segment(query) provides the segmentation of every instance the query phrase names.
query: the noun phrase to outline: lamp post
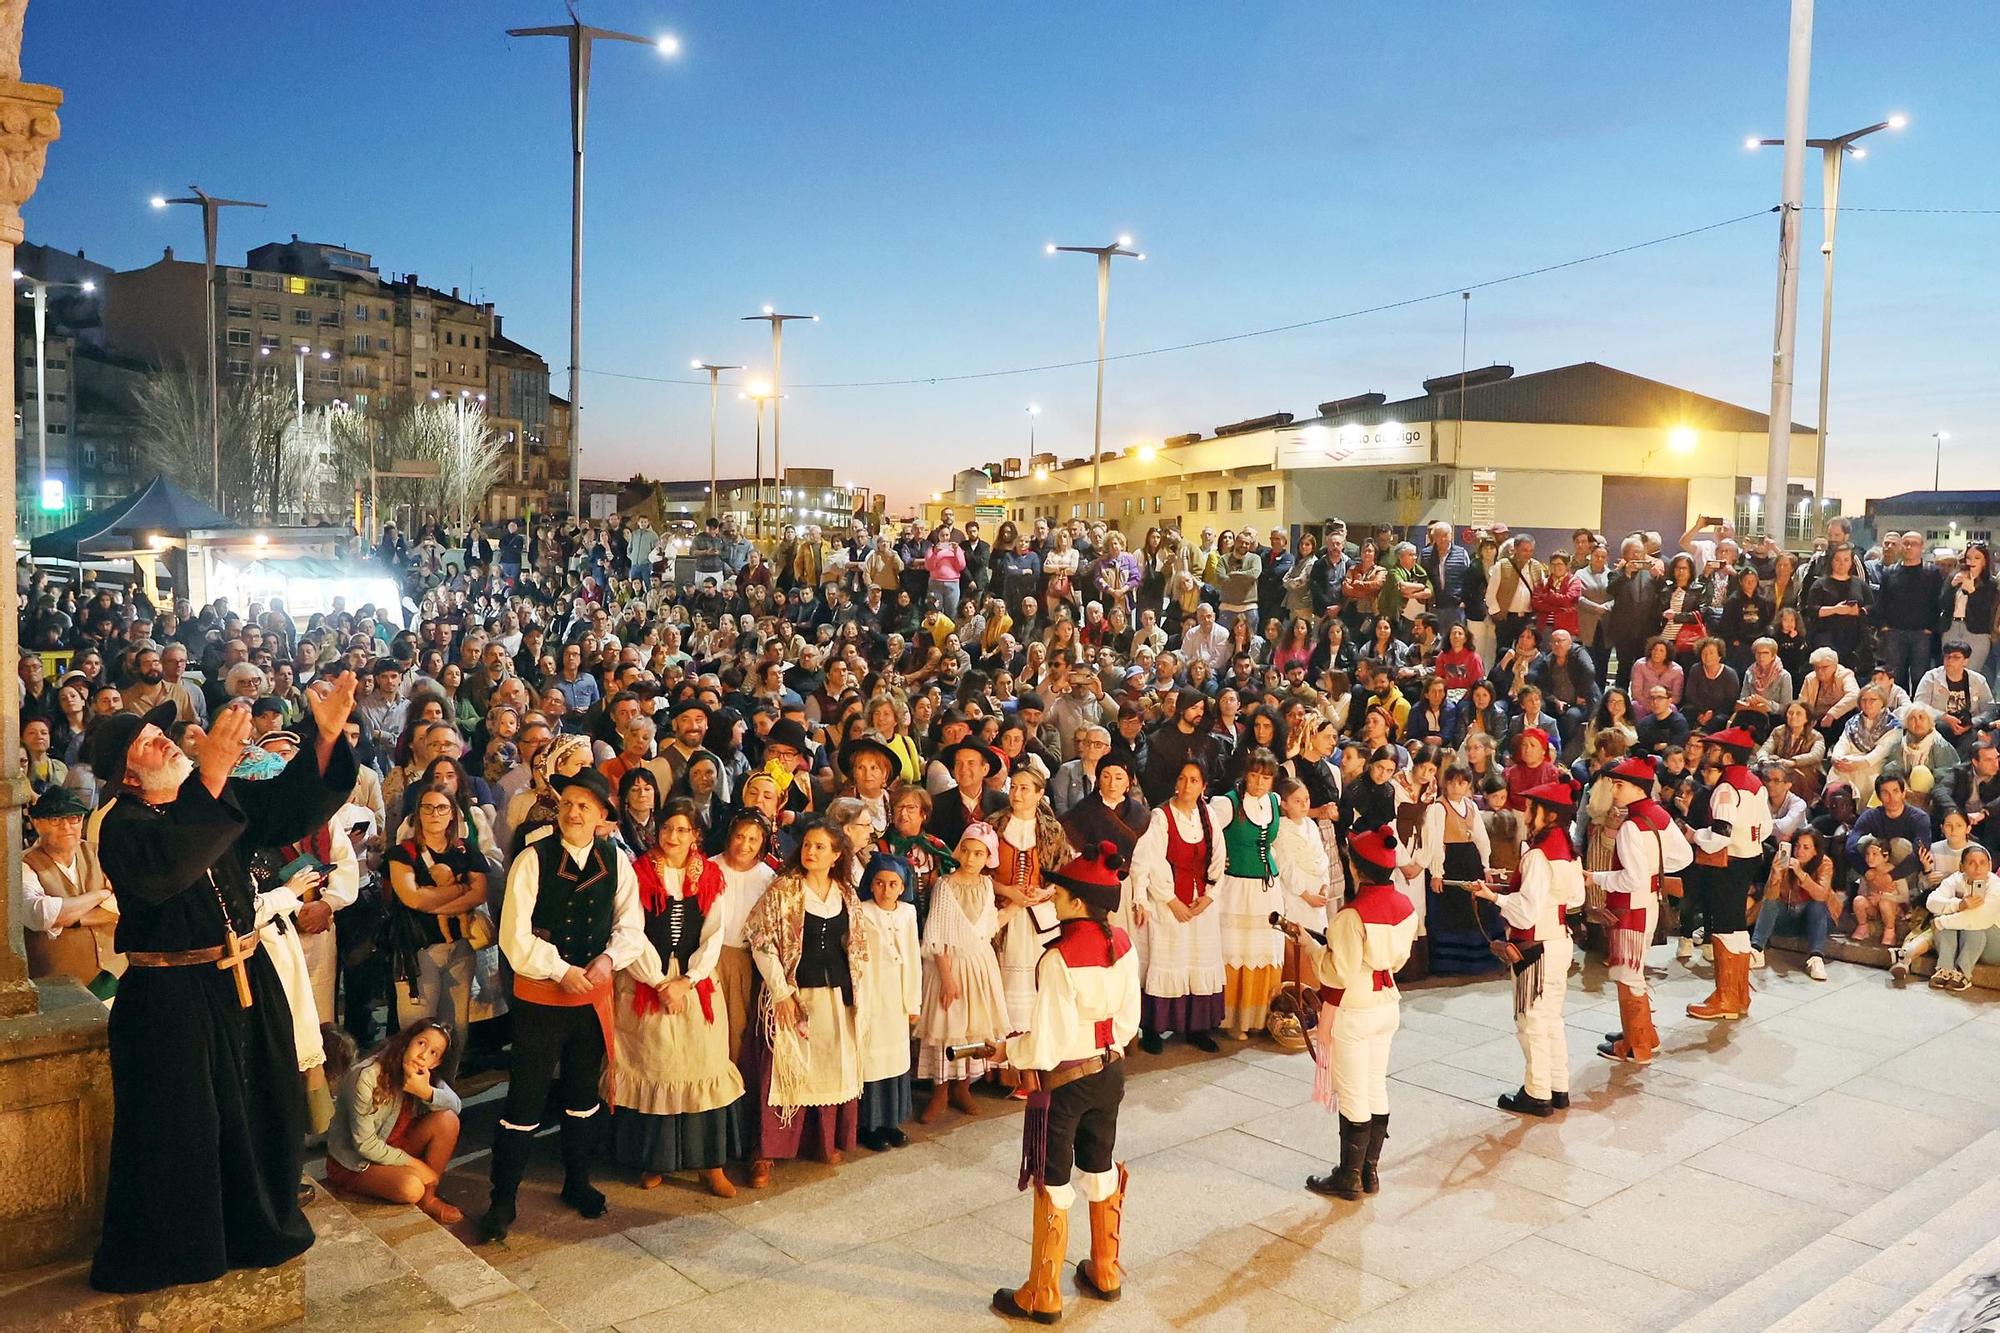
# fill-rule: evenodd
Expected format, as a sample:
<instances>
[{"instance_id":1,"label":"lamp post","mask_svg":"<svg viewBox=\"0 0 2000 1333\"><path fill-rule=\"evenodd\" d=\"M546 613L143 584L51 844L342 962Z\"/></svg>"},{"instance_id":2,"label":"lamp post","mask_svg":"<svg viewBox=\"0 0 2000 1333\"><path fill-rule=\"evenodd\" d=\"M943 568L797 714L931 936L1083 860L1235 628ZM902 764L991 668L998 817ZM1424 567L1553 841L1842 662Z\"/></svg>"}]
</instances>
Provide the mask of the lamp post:
<instances>
[{"instance_id":1,"label":"lamp post","mask_svg":"<svg viewBox=\"0 0 2000 1333\"><path fill-rule=\"evenodd\" d=\"M1038 405L1030 404L1025 408L1029 419L1030 431L1030 448L1028 452L1028 459L1031 465L1036 451L1036 419L1039 415L1041 410Z\"/></svg>"},{"instance_id":2,"label":"lamp post","mask_svg":"<svg viewBox=\"0 0 2000 1333\"><path fill-rule=\"evenodd\" d=\"M46 493L48 478L47 457L46 386L46 359L45 352L47 296L50 289L75 289L87 294L95 291L95 283L87 281L79 283L54 282L28 277L17 269L12 271L13 280L28 286L32 299L35 343L38 452L38 494ZM73 388L70 401L74 403Z\"/></svg>"},{"instance_id":3,"label":"lamp post","mask_svg":"<svg viewBox=\"0 0 2000 1333\"><path fill-rule=\"evenodd\" d=\"M1950 438L1948 431L1940 430L1933 433L1932 437L1935 445L1934 462L1934 475L1933 492L1941 490L1941 474L1942 450L1944 441Z\"/></svg>"},{"instance_id":4,"label":"lamp post","mask_svg":"<svg viewBox=\"0 0 2000 1333\"><path fill-rule=\"evenodd\" d=\"M1834 246L1842 165L1846 156L1865 157L1867 149L1855 146L1859 140L1885 129L1903 129L1908 120L1900 113L1885 120L1839 136L1806 140L1806 147L1821 150L1823 173L1823 284L1814 498L1822 498L1825 490L1827 436L1826 431L1830 376L1830 359L1834 277ZM1783 146L1783 139L1750 139L1745 147Z\"/></svg>"},{"instance_id":5,"label":"lamp post","mask_svg":"<svg viewBox=\"0 0 2000 1333\"><path fill-rule=\"evenodd\" d=\"M753 401L755 408L755 471L753 485L753 533L760 541L764 535L764 479L762 465L762 424L765 404L774 400L776 396L772 385L760 382L751 386L738 396Z\"/></svg>"},{"instance_id":6,"label":"lamp post","mask_svg":"<svg viewBox=\"0 0 2000 1333\"><path fill-rule=\"evenodd\" d=\"M585 133L592 44L600 39L654 46L662 55L671 56L679 52L678 40L670 36L650 38L583 24L571 3L569 24L506 30L512 37L561 37L568 43L572 150L571 278L569 391L570 399L570 449L569 504L572 516L580 510L581 409L579 375L581 352L582 243Z\"/></svg>"},{"instance_id":7,"label":"lamp post","mask_svg":"<svg viewBox=\"0 0 2000 1333\"><path fill-rule=\"evenodd\" d=\"M220 460L218 352L217 348L215 270L219 211L226 207L265 208L264 203L224 198L210 194L197 185L191 185L189 197L171 198L156 196L150 202L155 209L176 205L200 206L203 216L208 380L212 475L212 501L218 510L223 506Z\"/></svg>"},{"instance_id":8,"label":"lamp post","mask_svg":"<svg viewBox=\"0 0 2000 1333\"><path fill-rule=\"evenodd\" d=\"M718 512L717 436L718 376L724 371L745 369L739 365L717 365L696 357L691 364L694 369L706 371L709 377L711 394L710 429L710 456L709 517L716 517Z\"/></svg>"},{"instance_id":9,"label":"lamp post","mask_svg":"<svg viewBox=\"0 0 2000 1333\"><path fill-rule=\"evenodd\" d=\"M782 500L784 477L782 466L781 418L782 388L782 349L784 325L788 322L799 320L818 322L819 315L789 314L777 313L771 305L765 305L760 314L744 317L744 321L764 321L770 323L772 336L773 370L769 393L772 402L773 438L773 469L775 486Z\"/></svg>"},{"instance_id":10,"label":"lamp post","mask_svg":"<svg viewBox=\"0 0 2000 1333\"><path fill-rule=\"evenodd\" d=\"M1120 235L1112 245L1098 247L1047 245L1044 253L1082 253L1097 256L1097 322L1098 326L1092 468L1092 518L1101 518L1101 468L1105 354L1111 262L1114 257L1131 257L1143 262L1146 256L1130 248L1134 242L1129 235Z\"/></svg>"}]
</instances>

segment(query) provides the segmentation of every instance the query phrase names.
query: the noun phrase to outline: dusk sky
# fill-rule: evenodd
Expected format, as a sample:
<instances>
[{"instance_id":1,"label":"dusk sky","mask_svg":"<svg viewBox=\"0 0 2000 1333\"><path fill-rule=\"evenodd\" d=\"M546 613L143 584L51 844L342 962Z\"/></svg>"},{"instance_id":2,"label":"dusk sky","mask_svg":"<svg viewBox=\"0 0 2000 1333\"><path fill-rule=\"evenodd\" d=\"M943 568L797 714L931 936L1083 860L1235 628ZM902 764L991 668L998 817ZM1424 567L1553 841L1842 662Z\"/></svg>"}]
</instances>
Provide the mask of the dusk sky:
<instances>
[{"instance_id":1,"label":"dusk sky","mask_svg":"<svg viewBox=\"0 0 2000 1333\"><path fill-rule=\"evenodd\" d=\"M823 316L786 338L785 456L912 501L962 467L1026 452L1031 402L1041 447L1076 456L1090 447L1091 367L936 384L813 386L951 376L1090 358L1095 338L1091 261L1042 255L1043 243L1100 244L1128 231L1150 258L1114 273L1110 342L1114 355L1265 328L1442 291L1447 298L1313 328L1112 363L1105 406L1107 448L1378 389L1396 398L1460 364L1459 287L1747 214L1778 202L1781 153L1744 151L1744 136L1782 133L1787 6L1780 0L1671 5L1348 3L681 4L585 0L586 22L681 40L676 60L640 47L598 47L590 108L584 359L586 476L704 476L709 395L686 366L696 355L769 371L768 333L738 320L766 303ZM194 211L152 212L146 198L192 184L271 207L224 217L223 259L291 233L370 251L379 267L496 301L510 335L545 354L560 392L567 358L569 161L562 44L505 38L503 28L564 22L552 0L352 0L337 7L194 0L91 4L36 0L28 15L24 77L64 88L63 133L26 215L28 238L125 268L201 251ZM1810 130L1828 136L1905 112L1909 128L1876 136L1843 178L1829 488L1847 502L1930 484L1932 431L1949 430L1944 485L1993 485L1998 214L1863 211L2000 208L1993 177L1993 9L1986 3L1892 5L1820 0ZM1776 217L1759 217L1684 240L1479 292L1471 302L1470 361L1533 370L1590 359L1764 410L1775 288ZM1795 420L1814 418L1820 297L1820 213L1806 213ZM724 398L724 471L749 471L750 407ZM1820 202L1815 152L1805 202Z\"/></svg>"}]
</instances>

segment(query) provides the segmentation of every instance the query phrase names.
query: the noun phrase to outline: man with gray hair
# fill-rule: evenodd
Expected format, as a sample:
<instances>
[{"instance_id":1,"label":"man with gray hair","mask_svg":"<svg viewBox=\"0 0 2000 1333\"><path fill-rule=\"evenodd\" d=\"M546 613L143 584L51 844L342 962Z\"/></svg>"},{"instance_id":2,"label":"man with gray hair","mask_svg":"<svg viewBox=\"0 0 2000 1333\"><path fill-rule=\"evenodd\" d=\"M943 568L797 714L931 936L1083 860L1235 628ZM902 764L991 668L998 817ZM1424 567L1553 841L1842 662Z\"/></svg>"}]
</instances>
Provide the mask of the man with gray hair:
<instances>
[{"instance_id":1,"label":"man with gray hair","mask_svg":"<svg viewBox=\"0 0 2000 1333\"><path fill-rule=\"evenodd\" d=\"M1454 527L1447 521L1435 521L1428 526L1425 545L1419 555L1419 565L1428 574L1434 593L1428 609L1437 619L1441 635L1453 625L1464 623L1466 586L1471 567L1471 558L1464 548L1454 543Z\"/></svg>"}]
</instances>

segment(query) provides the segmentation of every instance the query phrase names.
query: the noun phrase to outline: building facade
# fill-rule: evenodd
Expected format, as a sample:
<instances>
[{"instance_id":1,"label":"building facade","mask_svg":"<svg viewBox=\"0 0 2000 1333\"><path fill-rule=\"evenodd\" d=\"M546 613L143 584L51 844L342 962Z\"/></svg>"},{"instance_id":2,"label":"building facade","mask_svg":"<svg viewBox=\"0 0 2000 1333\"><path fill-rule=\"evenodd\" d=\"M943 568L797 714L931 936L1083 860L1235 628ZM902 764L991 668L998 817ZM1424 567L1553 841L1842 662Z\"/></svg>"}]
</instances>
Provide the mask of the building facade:
<instances>
[{"instance_id":1,"label":"building facade","mask_svg":"<svg viewBox=\"0 0 2000 1333\"><path fill-rule=\"evenodd\" d=\"M1100 501L1093 514L1090 461L1042 455L1012 469L1003 464L955 480L949 501L1025 523L1095 517L1129 532L1171 525L1193 537L1205 528L1316 530L1329 518L1344 518L1353 533L1382 524L1402 529L1442 520L1465 532L1497 523L1552 535L1589 525L1609 534L1653 530L1674 538L1701 515L1760 522L1768 417L1761 413L1592 362L1519 376L1499 365L1424 382L1424 394L1394 401L1379 392L1323 403L1308 420L1283 412L1102 457ZM1814 431L1793 425L1787 539L1800 544L1816 450Z\"/></svg>"}]
</instances>

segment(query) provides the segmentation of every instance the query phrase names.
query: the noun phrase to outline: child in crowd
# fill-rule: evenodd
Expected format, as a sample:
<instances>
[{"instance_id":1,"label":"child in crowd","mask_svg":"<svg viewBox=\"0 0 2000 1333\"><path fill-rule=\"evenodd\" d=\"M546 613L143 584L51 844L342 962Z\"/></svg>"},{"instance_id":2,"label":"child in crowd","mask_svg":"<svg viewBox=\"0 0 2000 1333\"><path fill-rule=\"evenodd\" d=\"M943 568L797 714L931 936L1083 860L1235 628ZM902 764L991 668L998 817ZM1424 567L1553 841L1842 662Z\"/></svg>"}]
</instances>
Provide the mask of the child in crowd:
<instances>
[{"instance_id":1,"label":"child in crowd","mask_svg":"<svg viewBox=\"0 0 2000 1333\"><path fill-rule=\"evenodd\" d=\"M921 1012L919 945L915 906L904 898L914 895L914 877L907 859L877 851L869 861L862 881L866 895L858 911L857 925L866 938L868 965L858 995L858 1029L863 1083L858 1141L875 1152L906 1145L907 1137L899 1126L912 1117L911 1039Z\"/></svg>"},{"instance_id":2,"label":"child in crowd","mask_svg":"<svg viewBox=\"0 0 2000 1333\"><path fill-rule=\"evenodd\" d=\"M448 1053L452 1030L439 1020L424 1018L405 1027L373 1055L353 1067L340 1084L327 1143L326 1180L334 1189L415 1206L444 1226L462 1221L462 1211L438 1197L437 1188L458 1143L460 1099L434 1076Z\"/></svg>"},{"instance_id":3,"label":"child in crowd","mask_svg":"<svg viewBox=\"0 0 2000 1333\"><path fill-rule=\"evenodd\" d=\"M997 832L987 823L974 823L966 828L955 851L957 865L937 880L923 939L923 987L917 1076L931 1080L932 1091L918 1122L928 1124L942 1115L948 1103L968 1116L978 1112L969 1088L986 1072L988 1062L975 1056L949 1061L944 1050L949 1045L1001 1040L1009 1030L1004 984L993 941L1000 927L992 882L985 872L998 851Z\"/></svg>"},{"instance_id":4,"label":"child in crowd","mask_svg":"<svg viewBox=\"0 0 2000 1333\"><path fill-rule=\"evenodd\" d=\"M1895 867L1909 855L1908 843L1902 839L1883 839L1867 836L1860 840L1863 869L1852 902L1856 923L1851 939L1856 943L1866 942L1874 932L1875 922L1879 919L1881 926L1881 943L1888 948L1895 948L1897 923L1910 898L1909 883L1897 875Z\"/></svg>"}]
</instances>

